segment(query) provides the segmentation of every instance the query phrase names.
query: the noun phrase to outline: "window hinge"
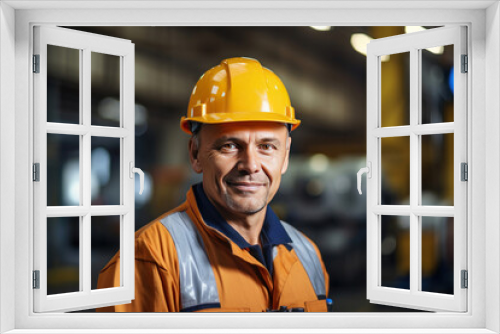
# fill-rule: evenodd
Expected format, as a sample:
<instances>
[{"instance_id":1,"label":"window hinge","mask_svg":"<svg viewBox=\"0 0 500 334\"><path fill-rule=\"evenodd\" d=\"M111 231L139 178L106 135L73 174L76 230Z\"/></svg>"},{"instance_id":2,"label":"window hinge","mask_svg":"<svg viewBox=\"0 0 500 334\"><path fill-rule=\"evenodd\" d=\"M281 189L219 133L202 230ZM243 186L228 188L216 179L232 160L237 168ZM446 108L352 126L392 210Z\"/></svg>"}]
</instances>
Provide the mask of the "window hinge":
<instances>
[{"instance_id":1,"label":"window hinge","mask_svg":"<svg viewBox=\"0 0 500 334\"><path fill-rule=\"evenodd\" d=\"M468 164L466 163L461 163L461 181L468 181Z\"/></svg>"},{"instance_id":2,"label":"window hinge","mask_svg":"<svg viewBox=\"0 0 500 334\"><path fill-rule=\"evenodd\" d=\"M40 289L40 271L38 270L34 270L33 273L33 289Z\"/></svg>"},{"instance_id":3,"label":"window hinge","mask_svg":"<svg viewBox=\"0 0 500 334\"><path fill-rule=\"evenodd\" d=\"M461 273L461 288L463 289L467 289L468 287L468 271L466 270L462 270Z\"/></svg>"},{"instance_id":4,"label":"window hinge","mask_svg":"<svg viewBox=\"0 0 500 334\"><path fill-rule=\"evenodd\" d=\"M468 73L468 55L461 55L461 73Z\"/></svg>"},{"instance_id":5,"label":"window hinge","mask_svg":"<svg viewBox=\"0 0 500 334\"><path fill-rule=\"evenodd\" d=\"M40 73L40 55L36 54L34 55L33 56L33 73Z\"/></svg>"},{"instance_id":6,"label":"window hinge","mask_svg":"<svg viewBox=\"0 0 500 334\"><path fill-rule=\"evenodd\" d=\"M38 163L34 163L33 166L33 181L38 182L40 181L40 164Z\"/></svg>"}]
</instances>

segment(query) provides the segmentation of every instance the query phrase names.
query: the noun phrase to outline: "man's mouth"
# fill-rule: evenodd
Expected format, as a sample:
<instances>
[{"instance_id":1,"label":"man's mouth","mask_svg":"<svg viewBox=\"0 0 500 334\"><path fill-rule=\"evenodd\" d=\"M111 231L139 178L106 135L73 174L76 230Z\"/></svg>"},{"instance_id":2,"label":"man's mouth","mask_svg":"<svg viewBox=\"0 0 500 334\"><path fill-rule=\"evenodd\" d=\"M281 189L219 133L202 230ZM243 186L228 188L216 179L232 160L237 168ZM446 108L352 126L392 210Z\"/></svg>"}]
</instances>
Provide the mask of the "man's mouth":
<instances>
[{"instance_id":1,"label":"man's mouth","mask_svg":"<svg viewBox=\"0 0 500 334\"><path fill-rule=\"evenodd\" d=\"M226 182L228 186L241 192L255 192L265 186L265 183L261 182L249 181L226 181Z\"/></svg>"}]
</instances>

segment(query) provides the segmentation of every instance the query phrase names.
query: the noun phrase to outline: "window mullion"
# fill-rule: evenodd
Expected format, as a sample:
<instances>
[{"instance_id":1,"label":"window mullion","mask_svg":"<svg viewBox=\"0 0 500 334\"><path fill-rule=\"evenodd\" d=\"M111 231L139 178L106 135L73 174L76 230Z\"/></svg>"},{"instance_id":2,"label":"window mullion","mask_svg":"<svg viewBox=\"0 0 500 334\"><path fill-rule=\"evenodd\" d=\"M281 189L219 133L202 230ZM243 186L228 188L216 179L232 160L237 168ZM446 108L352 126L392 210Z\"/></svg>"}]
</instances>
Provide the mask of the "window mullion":
<instances>
[{"instance_id":1,"label":"window mullion","mask_svg":"<svg viewBox=\"0 0 500 334\"><path fill-rule=\"evenodd\" d=\"M410 134L410 291L415 294L419 288L421 260L420 257L420 246L419 217L412 211L419 203L420 161L419 136L415 134L413 130L419 123L419 103L420 79L419 58L418 49L413 48L410 52L410 125L411 130Z\"/></svg>"},{"instance_id":2,"label":"window mullion","mask_svg":"<svg viewBox=\"0 0 500 334\"><path fill-rule=\"evenodd\" d=\"M89 209L82 218L82 226L80 235L81 241L81 258L82 256L80 275L80 279L83 284L83 291L89 293L91 290L91 218L90 214L91 198L91 134L87 131L82 137L82 145L81 152L82 156L80 160L82 175L82 203L84 207ZM82 111L81 109L82 125L88 129L91 124L91 52L89 48L84 48L82 54L82 64L80 77L82 78L81 91Z\"/></svg>"},{"instance_id":3,"label":"window mullion","mask_svg":"<svg viewBox=\"0 0 500 334\"><path fill-rule=\"evenodd\" d=\"M81 90L82 112L81 110L82 124L86 128L90 127L91 121L91 58L90 49L83 49L83 64L80 75L82 79ZM91 202L91 135L89 131L86 131L82 138L82 147L81 152L82 156L80 160L82 173L82 206L90 208Z\"/></svg>"},{"instance_id":4,"label":"window mullion","mask_svg":"<svg viewBox=\"0 0 500 334\"><path fill-rule=\"evenodd\" d=\"M80 233L82 242L80 250L81 258L82 260L80 266L80 280L83 287L82 291L86 293L90 293L91 289L91 242L90 238L91 232L91 218L90 214L86 214L82 219L81 234Z\"/></svg>"}]
</instances>

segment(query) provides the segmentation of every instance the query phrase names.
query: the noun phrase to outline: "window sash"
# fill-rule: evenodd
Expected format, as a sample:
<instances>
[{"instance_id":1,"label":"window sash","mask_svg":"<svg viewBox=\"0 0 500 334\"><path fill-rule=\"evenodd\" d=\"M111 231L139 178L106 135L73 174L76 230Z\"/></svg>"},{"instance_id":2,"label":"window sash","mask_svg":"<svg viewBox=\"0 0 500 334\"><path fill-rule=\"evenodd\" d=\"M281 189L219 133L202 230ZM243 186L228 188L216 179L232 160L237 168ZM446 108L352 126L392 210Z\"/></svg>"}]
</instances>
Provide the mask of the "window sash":
<instances>
[{"instance_id":1,"label":"window sash","mask_svg":"<svg viewBox=\"0 0 500 334\"><path fill-rule=\"evenodd\" d=\"M453 26L375 40L369 43L367 51L367 160L372 166L372 178L367 180L367 296L371 302L394 306L425 310L456 311L463 312L467 311L467 290L461 288L460 272L467 269L467 182L460 182L460 164L467 161L466 114L467 104L466 75L460 72L461 54L467 54L465 39L466 35L466 27ZM419 50L441 45L454 45L454 77L455 82L454 105L454 123L419 124L420 106L420 85L421 79ZM421 273L421 216L454 217L454 295L447 295L420 291ZM420 136L424 134L454 133L454 207L419 206L421 165L421 147ZM380 95L381 75L380 56L410 51L410 122L409 126L381 127L381 106ZM386 214L410 216L410 290L381 287L381 216ZM396 136L408 136L410 140L410 205L381 205L381 138Z\"/></svg>"},{"instance_id":2,"label":"window sash","mask_svg":"<svg viewBox=\"0 0 500 334\"><path fill-rule=\"evenodd\" d=\"M40 162L40 181L34 184L34 270L40 270L40 289L34 289L34 312L70 311L130 302L134 295L134 179L129 177L129 163L134 161L134 46L131 41L55 27L37 26L34 32L34 54L40 54L40 73L33 73L34 87L34 162ZM80 124L71 124L47 122L47 45L52 45L79 50ZM79 274L80 292L47 295L47 221L48 217L79 217ZM47 206L47 134L79 135L80 206ZM91 290L91 216L120 215L120 274L121 286L116 288ZM120 57L120 127L91 126L91 74L90 59L92 51ZM120 139L120 205L91 206L91 140L94 135Z\"/></svg>"}]
</instances>

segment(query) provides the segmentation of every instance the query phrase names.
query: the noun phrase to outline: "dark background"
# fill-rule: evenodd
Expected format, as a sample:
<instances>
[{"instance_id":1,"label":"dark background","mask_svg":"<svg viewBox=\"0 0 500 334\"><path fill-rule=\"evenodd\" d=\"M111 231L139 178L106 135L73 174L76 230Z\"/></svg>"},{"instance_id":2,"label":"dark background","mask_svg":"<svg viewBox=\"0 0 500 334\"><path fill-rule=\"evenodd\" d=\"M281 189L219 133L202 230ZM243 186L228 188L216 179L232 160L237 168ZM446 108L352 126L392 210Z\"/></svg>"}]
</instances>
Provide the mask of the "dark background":
<instances>
[{"instance_id":1,"label":"dark background","mask_svg":"<svg viewBox=\"0 0 500 334\"><path fill-rule=\"evenodd\" d=\"M271 206L280 218L291 223L317 243L330 276L330 294L337 312L409 311L405 309L371 304L366 298L366 197L356 191L356 172L366 164L366 57L353 49L351 42L352 34L361 33L377 38L406 33L403 27L332 27L327 32L305 27L67 27L73 29L132 40L135 45L136 145L136 165L146 173L145 193L141 197L136 193L136 229L181 203L190 185L202 179L191 171L187 150L188 136L179 129L180 117L185 115L191 92L200 75L226 58L242 56L255 58L278 75L287 88L301 126L293 132L290 167ZM48 294L78 291L79 218L48 218ZM49 45L48 122L79 123L78 51ZM426 291L453 293L453 220L436 218L422 222L422 244L425 250L422 287ZM66 135L48 135L48 205L78 205L79 160L79 140ZM423 92L422 123L453 121L453 94L448 80L453 63L451 50L447 47L440 56L422 50L422 70ZM453 205L452 171L453 151L453 135L423 137L422 161L423 197L434 205ZM92 54L92 125L119 126L119 59L115 56ZM409 284L409 234L408 217L384 216L382 220L382 285L407 289ZM382 126L408 125L409 85L409 58L402 54L382 63ZM119 204L119 139L92 138L92 205ZM409 194L409 155L408 138L398 137L382 141L382 204L404 204ZM92 286L96 289L98 273L119 248L120 217L92 217Z\"/></svg>"}]
</instances>

